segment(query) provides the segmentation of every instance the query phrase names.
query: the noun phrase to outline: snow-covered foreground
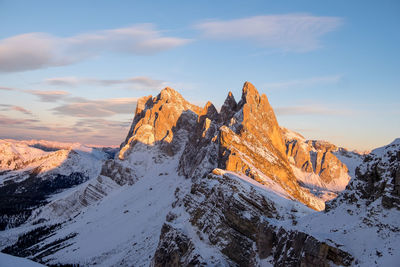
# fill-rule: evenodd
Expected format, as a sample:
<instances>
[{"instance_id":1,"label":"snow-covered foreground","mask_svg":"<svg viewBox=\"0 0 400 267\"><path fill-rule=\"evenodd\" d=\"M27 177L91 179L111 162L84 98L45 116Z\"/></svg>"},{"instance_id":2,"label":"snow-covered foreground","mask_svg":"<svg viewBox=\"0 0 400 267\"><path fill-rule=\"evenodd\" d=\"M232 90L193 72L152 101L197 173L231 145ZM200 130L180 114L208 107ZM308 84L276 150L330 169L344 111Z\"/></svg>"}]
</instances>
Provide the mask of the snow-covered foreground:
<instances>
[{"instance_id":1,"label":"snow-covered foreground","mask_svg":"<svg viewBox=\"0 0 400 267\"><path fill-rule=\"evenodd\" d=\"M122 261L128 262L134 266L147 266L156 249L162 225L174 199L174 192L178 186L183 189L188 182L185 178L177 176L173 169L169 170L171 174L165 174L169 171L163 168L163 175L155 171L138 180L133 186L124 186L112 192L95 205L89 207L67 224L52 238L55 240L76 232L77 237L70 241L72 245L62 251L53 254L50 258L56 258L57 262L74 263L74 262L86 265L93 265L108 266L117 265Z\"/></svg>"},{"instance_id":2,"label":"snow-covered foreground","mask_svg":"<svg viewBox=\"0 0 400 267\"><path fill-rule=\"evenodd\" d=\"M0 253L0 266L5 267L44 267L45 265L40 264L36 262L23 258L17 257L10 255L2 253Z\"/></svg>"},{"instance_id":3,"label":"snow-covered foreground","mask_svg":"<svg viewBox=\"0 0 400 267\"><path fill-rule=\"evenodd\" d=\"M399 249L400 245L400 235L399 231L400 213L398 210L385 210L376 203L370 205L376 207L376 214L370 214L363 208L357 208L352 205L342 205L338 208L328 213L319 213L303 217L299 219L298 226L293 228L307 233L322 240L328 240L342 248L346 249L356 259L354 266L398 266L400 259Z\"/></svg>"}]
</instances>

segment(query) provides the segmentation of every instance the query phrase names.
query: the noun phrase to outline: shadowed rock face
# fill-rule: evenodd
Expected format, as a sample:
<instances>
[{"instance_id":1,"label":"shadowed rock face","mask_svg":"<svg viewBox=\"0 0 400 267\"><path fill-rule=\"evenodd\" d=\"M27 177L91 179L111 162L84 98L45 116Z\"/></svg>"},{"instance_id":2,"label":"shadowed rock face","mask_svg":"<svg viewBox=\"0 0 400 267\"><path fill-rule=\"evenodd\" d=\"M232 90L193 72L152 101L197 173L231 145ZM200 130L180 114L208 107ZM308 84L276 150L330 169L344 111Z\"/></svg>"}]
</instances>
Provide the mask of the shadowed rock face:
<instances>
[{"instance_id":1,"label":"shadowed rock face","mask_svg":"<svg viewBox=\"0 0 400 267\"><path fill-rule=\"evenodd\" d=\"M357 167L355 171L355 179L351 180L346 189L338 198L328 203L327 209L330 210L342 204L347 203L347 204L362 203L365 205L365 209L372 214L379 213L374 210L381 208L388 209L395 209L400 210L400 139L396 139L395 141L388 145L374 150L364 158L362 164ZM374 202L378 203L377 207L373 205L369 205ZM371 217L367 219L373 219L372 215Z\"/></svg>"}]
</instances>

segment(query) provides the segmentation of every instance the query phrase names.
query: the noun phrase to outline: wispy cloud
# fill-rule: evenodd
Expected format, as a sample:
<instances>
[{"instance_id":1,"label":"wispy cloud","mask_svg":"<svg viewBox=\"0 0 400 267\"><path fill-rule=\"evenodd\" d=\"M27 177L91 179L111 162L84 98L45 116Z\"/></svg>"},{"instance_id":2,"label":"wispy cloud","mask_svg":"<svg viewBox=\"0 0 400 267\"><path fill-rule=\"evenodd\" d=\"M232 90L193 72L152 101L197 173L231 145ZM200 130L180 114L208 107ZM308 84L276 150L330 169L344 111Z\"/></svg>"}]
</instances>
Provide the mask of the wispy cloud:
<instances>
[{"instance_id":1,"label":"wispy cloud","mask_svg":"<svg viewBox=\"0 0 400 267\"><path fill-rule=\"evenodd\" d=\"M56 101L64 98L69 95L69 93L65 91L50 91L32 90L23 90L23 92L31 94L36 96L39 97L40 101L45 102L56 102Z\"/></svg>"},{"instance_id":2,"label":"wispy cloud","mask_svg":"<svg viewBox=\"0 0 400 267\"><path fill-rule=\"evenodd\" d=\"M69 125L62 125L49 122L45 123L39 120L33 119L21 119L4 116L0 114L0 125L4 125L0 132L0 138L12 138L29 140L30 139L42 139L59 141L74 142L88 143L100 145L115 145L119 144L126 134L129 128L130 122L126 121L108 120L100 118L80 118L75 124Z\"/></svg>"},{"instance_id":3,"label":"wispy cloud","mask_svg":"<svg viewBox=\"0 0 400 267\"><path fill-rule=\"evenodd\" d=\"M7 87L0 86L0 90L9 91L17 91L18 89Z\"/></svg>"},{"instance_id":4,"label":"wispy cloud","mask_svg":"<svg viewBox=\"0 0 400 267\"><path fill-rule=\"evenodd\" d=\"M59 115L64 115L76 117L107 117L112 116L118 114L133 114L137 102L137 98L113 98L115 99L93 100L89 100L79 99L79 101L65 104L57 107L52 110Z\"/></svg>"},{"instance_id":5,"label":"wispy cloud","mask_svg":"<svg viewBox=\"0 0 400 267\"><path fill-rule=\"evenodd\" d=\"M11 109L22 113L26 115L33 115L32 112L22 107L18 106L12 106Z\"/></svg>"},{"instance_id":6,"label":"wispy cloud","mask_svg":"<svg viewBox=\"0 0 400 267\"><path fill-rule=\"evenodd\" d=\"M6 116L0 114L0 124L3 125L7 126L12 125L24 125L39 122L39 120L35 119L24 119L14 118Z\"/></svg>"},{"instance_id":7,"label":"wispy cloud","mask_svg":"<svg viewBox=\"0 0 400 267\"><path fill-rule=\"evenodd\" d=\"M69 37L59 37L44 33L28 33L15 36L0 40L0 72L13 72L38 69L42 68L67 65L81 61L101 54L105 52L112 52L142 55L151 55L177 47L190 42L189 39L163 36L162 32L156 28L153 24L138 24L130 27L99 31L82 34Z\"/></svg>"},{"instance_id":8,"label":"wispy cloud","mask_svg":"<svg viewBox=\"0 0 400 267\"><path fill-rule=\"evenodd\" d=\"M328 84L337 83L341 80L342 76L340 75L334 75L332 76L325 76L315 77L304 79L286 81L269 83L264 84L263 87L267 89L295 89L311 87L317 85Z\"/></svg>"},{"instance_id":9,"label":"wispy cloud","mask_svg":"<svg viewBox=\"0 0 400 267\"><path fill-rule=\"evenodd\" d=\"M33 114L32 112L20 106L4 104L0 104L0 109L1 111L5 111L12 110L17 111L26 115L28 115L32 116Z\"/></svg>"},{"instance_id":10,"label":"wispy cloud","mask_svg":"<svg viewBox=\"0 0 400 267\"><path fill-rule=\"evenodd\" d=\"M101 130L99 129L110 128L126 128L130 126L131 122L131 120L127 121L122 121L108 120L101 118L88 118L90 119L85 118L81 118L75 123L75 127L86 127Z\"/></svg>"},{"instance_id":11,"label":"wispy cloud","mask_svg":"<svg viewBox=\"0 0 400 267\"><path fill-rule=\"evenodd\" d=\"M83 85L87 85L106 86L104 87L113 86L117 86L119 85L124 86L128 89L141 90L159 90L166 86L166 82L161 80L153 79L149 77L141 76L124 79L102 79L90 78L68 77L63 77L49 78L44 80L44 83L54 86L73 87Z\"/></svg>"},{"instance_id":12,"label":"wispy cloud","mask_svg":"<svg viewBox=\"0 0 400 267\"><path fill-rule=\"evenodd\" d=\"M212 20L199 23L194 26L199 29L205 38L220 40L243 40L255 45L263 47L275 48L286 51L303 52L314 50L321 46L320 39L323 35L336 29L342 24L343 20L337 17L315 16L304 14L285 14L281 15L270 15L258 16L229 20Z\"/></svg>"},{"instance_id":13,"label":"wispy cloud","mask_svg":"<svg viewBox=\"0 0 400 267\"><path fill-rule=\"evenodd\" d=\"M338 107L334 108L327 106L314 104L312 105L300 105L296 106L280 107L275 108L275 111L277 115L285 116L308 115L337 115L341 116L354 115L355 112L351 110L347 109L340 108Z\"/></svg>"}]
</instances>

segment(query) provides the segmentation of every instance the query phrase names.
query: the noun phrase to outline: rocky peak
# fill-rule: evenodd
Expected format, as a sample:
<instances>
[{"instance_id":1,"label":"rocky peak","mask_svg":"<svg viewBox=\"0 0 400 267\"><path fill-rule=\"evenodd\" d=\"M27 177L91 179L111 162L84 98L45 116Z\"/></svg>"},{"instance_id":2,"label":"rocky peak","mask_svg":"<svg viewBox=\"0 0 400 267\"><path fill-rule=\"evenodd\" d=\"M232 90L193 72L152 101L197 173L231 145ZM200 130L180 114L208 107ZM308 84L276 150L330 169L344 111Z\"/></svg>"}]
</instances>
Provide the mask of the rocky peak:
<instances>
[{"instance_id":1,"label":"rocky peak","mask_svg":"<svg viewBox=\"0 0 400 267\"><path fill-rule=\"evenodd\" d=\"M209 100L201 111L199 115L199 121L200 121L202 117L211 119L212 120L218 120L219 115L217 110L213 104L212 104Z\"/></svg>"},{"instance_id":2,"label":"rocky peak","mask_svg":"<svg viewBox=\"0 0 400 267\"><path fill-rule=\"evenodd\" d=\"M241 101L239 102L239 106L240 106L246 103L257 104L260 102L260 96L257 90L254 86L254 85L247 81L243 84Z\"/></svg>"},{"instance_id":3,"label":"rocky peak","mask_svg":"<svg viewBox=\"0 0 400 267\"><path fill-rule=\"evenodd\" d=\"M218 167L227 170L244 174L262 183L267 184L272 181L277 183L287 191L289 195L310 206L316 209L321 209L320 203L318 204L313 203L312 197L302 190L298 185L287 158L285 151L285 147L281 131L272 108L269 103L265 94L260 96L256 88L251 83L247 82L243 85L241 101L237 104L236 109L233 109L233 97L230 93L221 111L221 117L226 116L224 120L224 126L220 127L219 154L219 158ZM228 118L226 114L233 114Z\"/></svg>"},{"instance_id":4,"label":"rocky peak","mask_svg":"<svg viewBox=\"0 0 400 267\"><path fill-rule=\"evenodd\" d=\"M169 101L167 100L175 101L173 100L178 101L176 100L183 101L181 100L185 101L181 94L177 92L177 91L172 88L168 87L164 87L166 88L162 89L157 97L158 100L162 100Z\"/></svg>"},{"instance_id":5,"label":"rocky peak","mask_svg":"<svg viewBox=\"0 0 400 267\"><path fill-rule=\"evenodd\" d=\"M135 115L131 128L125 141L121 146L119 158L124 160L133 148L135 144L139 143L152 146L156 143L168 143L175 147L172 143L177 132L182 129L189 130L190 127L194 125L198 115L201 111L201 108L191 104L182 97L183 96L171 88L166 87L155 97L152 98L151 96L139 99ZM174 154L177 149L168 148L169 154Z\"/></svg>"},{"instance_id":6,"label":"rocky peak","mask_svg":"<svg viewBox=\"0 0 400 267\"><path fill-rule=\"evenodd\" d=\"M242 96L238 106L238 115L235 115L239 118L238 122L242 125L235 127L247 132L249 132L260 138L261 142L269 143L278 153L280 158L284 160L286 159L285 152L285 148L280 128L273 110L269 103L266 95L264 94L260 95L254 85L249 82L245 82L242 91Z\"/></svg>"},{"instance_id":7,"label":"rocky peak","mask_svg":"<svg viewBox=\"0 0 400 267\"><path fill-rule=\"evenodd\" d=\"M237 109L237 103L232 93L233 92L229 92L227 97L224 102L224 103L221 108L220 115L222 123L226 124L230 122L228 121L235 113Z\"/></svg>"}]
</instances>

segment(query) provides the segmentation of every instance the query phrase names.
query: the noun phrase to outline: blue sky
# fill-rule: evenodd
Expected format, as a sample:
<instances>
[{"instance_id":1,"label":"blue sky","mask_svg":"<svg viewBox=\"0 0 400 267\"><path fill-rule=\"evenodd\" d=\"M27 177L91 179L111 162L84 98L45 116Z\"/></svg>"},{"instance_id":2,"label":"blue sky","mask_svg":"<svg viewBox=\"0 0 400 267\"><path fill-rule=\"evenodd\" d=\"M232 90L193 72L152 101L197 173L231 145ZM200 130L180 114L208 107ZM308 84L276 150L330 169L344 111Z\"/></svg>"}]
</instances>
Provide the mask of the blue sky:
<instances>
[{"instance_id":1,"label":"blue sky","mask_svg":"<svg viewBox=\"0 0 400 267\"><path fill-rule=\"evenodd\" d=\"M209 99L219 108L230 89L239 100L244 81L251 81L261 93L266 93L277 114L280 125L298 131L310 139L324 139L352 149L364 150L387 144L400 135L400 52L400 1L169 1L0 1L0 138L35 139L39 138L63 141L75 141L94 144L118 145L126 135L132 117L136 99L148 94L156 95L162 87L172 86L191 102L202 105Z\"/></svg>"}]
</instances>

